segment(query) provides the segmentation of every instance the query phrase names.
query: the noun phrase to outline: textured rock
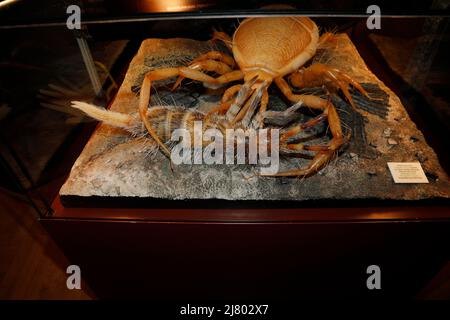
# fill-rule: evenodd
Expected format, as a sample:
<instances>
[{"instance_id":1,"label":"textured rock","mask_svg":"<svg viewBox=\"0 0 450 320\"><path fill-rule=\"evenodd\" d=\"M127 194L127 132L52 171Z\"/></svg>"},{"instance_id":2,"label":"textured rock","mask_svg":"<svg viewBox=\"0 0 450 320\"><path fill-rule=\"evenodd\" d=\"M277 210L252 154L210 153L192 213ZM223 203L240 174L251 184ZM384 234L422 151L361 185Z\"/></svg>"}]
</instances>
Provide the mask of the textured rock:
<instances>
[{"instance_id":1,"label":"textured rock","mask_svg":"<svg viewBox=\"0 0 450 320\"><path fill-rule=\"evenodd\" d=\"M336 46L318 54L315 59L339 68L361 82L378 84L389 96L389 113L384 117L359 110L365 118L365 146L372 151L372 156L368 157L349 148L342 153L351 152L350 156L339 156L316 175L302 179L258 177L254 175L257 168L246 165L176 165L172 173L168 160L159 152L154 157L147 156L145 139L133 138L123 130L101 124L93 135L73 167L70 175L60 192L62 200L97 196L107 199L129 198L188 199L274 200L289 200L300 201L316 199L327 200L350 199L401 199L412 200L434 198L450 198L450 181L441 168L434 152L425 142L422 134L410 120L398 97L369 71L353 45L346 35L339 35ZM139 51L131 63L124 81L112 106L113 110L130 113L137 111L138 103L137 90L145 72L155 67L179 65L203 52L211 49L210 43L184 39L172 39L166 40L150 39L143 42ZM158 89L159 100L170 104L187 105L206 110L216 105L221 95L208 95L203 86L185 80L181 88L172 94L163 88ZM387 167L387 161L417 161L416 155L420 152L428 158L422 165L427 173L438 178L427 184L394 184ZM280 91L272 90L269 109L283 108L284 101L276 97ZM308 159L282 160L283 169L304 166ZM389 144L385 134L391 127L396 129L388 135L398 143L394 148ZM157 95L153 95L152 103L159 103Z\"/></svg>"}]
</instances>

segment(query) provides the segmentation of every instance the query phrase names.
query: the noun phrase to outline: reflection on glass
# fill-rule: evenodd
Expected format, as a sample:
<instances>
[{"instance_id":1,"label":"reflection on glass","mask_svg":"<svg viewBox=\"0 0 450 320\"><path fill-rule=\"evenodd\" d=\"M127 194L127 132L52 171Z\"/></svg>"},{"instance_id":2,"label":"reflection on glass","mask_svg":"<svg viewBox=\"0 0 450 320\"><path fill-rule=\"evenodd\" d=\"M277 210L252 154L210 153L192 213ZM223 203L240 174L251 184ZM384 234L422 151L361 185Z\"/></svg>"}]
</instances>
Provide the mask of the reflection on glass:
<instances>
[{"instance_id":1,"label":"reflection on glass","mask_svg":"<svg viewBox=\"0 0 450 320\"><path fill-rule=\"evenodd\" d=\"M190 0L143 0L145 1L140 1L140 5L138 4L140 11L147 12L181 12L197 10L203 8L208 7L210 4L204 1Z\"/></svg>"}]
</instances>

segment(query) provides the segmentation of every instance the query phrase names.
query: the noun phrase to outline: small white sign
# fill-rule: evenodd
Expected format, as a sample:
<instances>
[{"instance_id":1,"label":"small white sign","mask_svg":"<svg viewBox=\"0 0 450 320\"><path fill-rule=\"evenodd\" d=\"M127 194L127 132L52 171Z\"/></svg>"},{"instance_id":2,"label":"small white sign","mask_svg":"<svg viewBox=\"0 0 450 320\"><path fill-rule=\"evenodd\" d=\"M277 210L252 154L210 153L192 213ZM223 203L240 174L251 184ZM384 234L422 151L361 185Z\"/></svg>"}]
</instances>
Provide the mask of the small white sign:
<instances>
[{"instance_id":1,"label":"small white sign","mask_svg":"<svg viewBox=\"0 0 450 320\"><path fill-rule=\"evenodd\" d=\"M388 166L395 183L429 183L429 182L421 166L420 162L387 162Z\"/></svg>"}]
</instances>

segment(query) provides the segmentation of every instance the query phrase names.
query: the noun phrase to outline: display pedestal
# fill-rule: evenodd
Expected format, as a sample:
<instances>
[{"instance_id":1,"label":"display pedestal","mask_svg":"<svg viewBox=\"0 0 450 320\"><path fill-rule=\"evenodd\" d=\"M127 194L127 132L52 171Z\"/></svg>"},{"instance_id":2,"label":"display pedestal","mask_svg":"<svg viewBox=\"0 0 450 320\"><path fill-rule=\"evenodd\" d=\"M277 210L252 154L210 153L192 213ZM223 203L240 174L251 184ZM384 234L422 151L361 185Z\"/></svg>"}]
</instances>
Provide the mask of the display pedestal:
<instances>
[{"instance_id":1,"label":"display pedestal","mask_svg":"<svg viewBox=\"0 0 450 320\"><path fill-rule=\"evenodd\" d=\"M351 138L348 144L337 157L318 173L305 179L273 178L259 176L259 168L254 165L224 165L190 164L173 166L160 151L149 157L146 143L151 143L151 139L140 140L124 130L102 123L93 134L72 168L69 176L61 188L59 194L65 206L128 207L155 207L157 201L172 205L174 200L183 203L197 202L197 207L223 207L224 202L254 202L261 208L266 207L267 202L286 202L296 202L295 207L310 206L309 202L315 201L322 206L324 202L333 206L342 201L352 202L351 206L362 205L384 205L386 201L417 201L437 199L450 201L450 180L440 165L436 155L407 113L399 98L370 71L347 35L340 34L335 37L335 45L316 54L313 62L321 62L345 72L366 87L373 96L369 100L353 94L357 108L353 108L337 95L330 96L339 113L344 127L348 127ZM138 113L139 96L135 91L141 84L146 73L157 68L182 65L210 49L212 43L179 38L175 39L147 39L142 42L139 50L130 63L124 80L111 106L111 110L128 114ZM155 81L151 105L174 105L190 107L205 113L220 104L221 93L210 94L196 81L197 86L191 87L186 80L178 90L170 91L170 81L165 86ZM392 162L419 162L430 183L412 184L397 184L393 182L387 163ZM280 172L290 169L306 168L311 159L305 154L298 157L280 158ZM283 97L276 89L270 96L268 110L286 110L291 104L283 102ZM319 138L324 129L301 138L306 144L328 144L328 137Z\"/></svg>"},{"instance_id":2,"label":"display pedestal","mask_svg":"<svg viewBox=\"0 0 450 320\"><path fill-rule=\"evenodd\" d=\"M41 222L64 252L71 263L80 266L82 276L99 298L114 298L148 297L164 299L235 299L239 298L294 299L305 297L359 297L363 296L414 297L449 259L448 245L450 238L450 209L446 206L398 207L265 209L172 209L64 208L57 197L53 204L54 214ZM367 290L367 267L371 265L377 265L381 268L382 290Z\"/></svg>"}]
</instances>

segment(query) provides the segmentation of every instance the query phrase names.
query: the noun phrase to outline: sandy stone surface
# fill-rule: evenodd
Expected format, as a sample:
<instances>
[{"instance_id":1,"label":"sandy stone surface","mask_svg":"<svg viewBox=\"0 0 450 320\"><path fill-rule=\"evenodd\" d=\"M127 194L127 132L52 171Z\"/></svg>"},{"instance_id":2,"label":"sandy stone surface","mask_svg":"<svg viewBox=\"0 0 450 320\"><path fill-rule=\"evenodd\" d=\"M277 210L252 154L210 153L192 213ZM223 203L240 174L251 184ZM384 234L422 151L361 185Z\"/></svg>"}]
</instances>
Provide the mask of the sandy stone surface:
<instances>
[{"instance_id":1,"label":"sandy stone surface","mask_svg":"<svg viewBox=\"0 0 450 320\"><path fill-rule=\"evenodd\" d=\"M147 156L145 139L136 139L123 130L102 124L98 127L73 167L70 175L60 191L61 198L79 198L95 196L114 199L125 197L168 199L290 200L299 201L317 199L331 200L346 199L379 199L414 200L436 198L450 198L450 183L448 177L441 168L434 152L426 143L422 134L408 116L398 97L371 73L346 35L339 35L334 46L318 53L315 59L341 69L360 82L376 84L389 95L389 112L385 118L359 109L359 113L364 117L365 148L354 148L355 140L334 160L317 174L304 179L290 178L271 178L254 176L257 168L246 165L184 165L175 167L174 172L170 170L169 161L160 152L153 156ZM180 65L201 53L212 49L211 43L184 39L149 39L144 41L129 67L126 77L112 106L112 110L130 113L137 112L139 98L135 92L145 72L158 67ZM206 110L216 105L221 95L208 95L201 85L191 84L185 80L183 88L171 93L163 88L157 90L158 94L153 95L152 104L163 103L189 106ZM428 177L429 184L394 184L386 163L391 161L402 162L420 161ZM282 169L304 166L308 159L283 159L281 165ZM272 90L269 108L277 109L283 104L280 91Z\"/></svg>"}]
</instances>

